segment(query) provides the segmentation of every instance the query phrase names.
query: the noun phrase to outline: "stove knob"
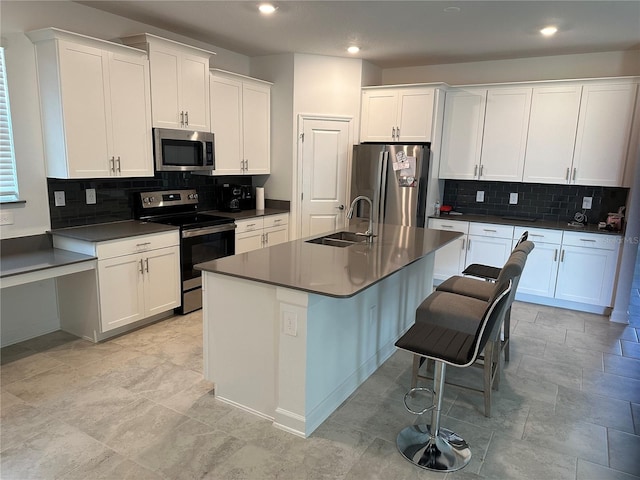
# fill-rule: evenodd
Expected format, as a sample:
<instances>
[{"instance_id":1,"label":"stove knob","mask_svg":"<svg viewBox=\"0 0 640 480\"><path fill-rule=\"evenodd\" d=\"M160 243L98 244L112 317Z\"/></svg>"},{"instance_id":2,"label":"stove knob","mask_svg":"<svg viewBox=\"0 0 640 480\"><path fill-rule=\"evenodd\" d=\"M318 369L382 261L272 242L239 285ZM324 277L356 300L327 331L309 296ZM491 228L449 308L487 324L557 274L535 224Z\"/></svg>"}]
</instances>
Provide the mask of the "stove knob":
<instances>
[{"instance_id":1,"label":"stove knob","mask_svg":"<svg viewBox=\"0 0 640 480\"><path fill-rule=\"evenodd\" d=\"M155 197L151 196L153 197L149 197L149 201L150 203L154 203L155 201Z\"/></svg>"},{"instance_id":2,"label":"stove knob","mask_svg":"<svg viewBox=\"0 0 640 480\"><path fill-rule=\"evenodd\" d=\"M193 199L198 199L198 194L196 193L193 194Z\"/></svg>"},{"instance_id":3,"label":"stove knob","mask_svg":"<svg viewBox=\"0 0 640 480\"><path fill-rule=\"evenodd\" d=\"M186 197L190 200L194 198L193 194L188 194L188 197Z\"/></svg>"},{"instance_id":4,"label":"stove knob","mask_svg":"<svg viewBox=\"0 0 640 480\"><path fill-rule=\"evenodd\" d=\"M144 197L143 199L143 203L145 203L145 204L150 202L150 198L148 197Z\"/></svg>"}]
</instances>

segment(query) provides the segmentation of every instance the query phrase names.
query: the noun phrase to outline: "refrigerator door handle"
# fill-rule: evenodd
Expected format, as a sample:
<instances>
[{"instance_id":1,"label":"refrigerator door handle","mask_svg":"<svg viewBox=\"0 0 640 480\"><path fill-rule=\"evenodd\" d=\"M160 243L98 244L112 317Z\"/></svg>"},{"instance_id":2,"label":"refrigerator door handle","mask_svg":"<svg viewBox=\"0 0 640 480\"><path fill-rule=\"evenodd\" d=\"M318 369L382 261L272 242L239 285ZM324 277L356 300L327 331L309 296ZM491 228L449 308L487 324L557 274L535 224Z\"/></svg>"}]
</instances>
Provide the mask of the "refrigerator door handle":
<instances>
[{"instance_id":1,"label":"refrigerator door handle","mask_svg":"<svg viewBox=\"0 0 640 480\"><path fill-rule=\"evenodd\" d=\"M374 201L374 223L384 223L384 207L386 200L386 184L389 152L385 150L380 153L379 169L378 174L379 193L377 203Z\"/></svg>"}]
</instances>

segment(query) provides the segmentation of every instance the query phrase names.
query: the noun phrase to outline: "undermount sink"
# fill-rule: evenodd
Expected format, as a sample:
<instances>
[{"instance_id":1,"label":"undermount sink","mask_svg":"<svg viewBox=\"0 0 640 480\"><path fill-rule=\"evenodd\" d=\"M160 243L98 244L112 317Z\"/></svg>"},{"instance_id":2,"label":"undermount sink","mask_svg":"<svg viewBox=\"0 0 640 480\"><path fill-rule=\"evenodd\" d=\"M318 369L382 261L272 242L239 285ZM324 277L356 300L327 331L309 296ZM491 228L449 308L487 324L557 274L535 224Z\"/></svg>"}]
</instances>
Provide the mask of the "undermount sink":
<instances>
[{"instance_id":1,"label":"undermount sink","mask_svg":"<svg viewBox=\"0 0 640 480\"><path fill-rule=\"evenodd\" d=\"M306 243L312 243L337 247L345 247L366 241L367 237L363 235L359 235L353 232L345 231L341 231L306 241Z\"/></svg>"}]
</instances>

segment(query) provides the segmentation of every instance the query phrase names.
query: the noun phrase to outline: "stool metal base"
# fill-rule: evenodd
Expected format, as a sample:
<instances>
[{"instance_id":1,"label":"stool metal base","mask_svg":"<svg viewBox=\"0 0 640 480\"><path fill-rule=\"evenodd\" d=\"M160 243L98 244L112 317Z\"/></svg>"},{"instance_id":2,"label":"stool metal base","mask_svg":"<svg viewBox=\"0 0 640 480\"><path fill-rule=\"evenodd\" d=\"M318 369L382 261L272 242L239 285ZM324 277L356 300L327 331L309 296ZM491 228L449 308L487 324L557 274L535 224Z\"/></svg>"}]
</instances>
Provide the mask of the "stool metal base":
<instances>
[{"instance_id":1,"label":"stool metal base","mask_svg":"<svg viewBox=\"0 0 640 480\"><path fill-rule=\"evenodd\" d=\"M397 437L397 446L401 454L409 461L419 467L429 470L446 472L459 470L467 465L471 458L471 452L466 441L453 432L441 427L438 434L433 440L430 435L430 425L414 425L404 428Z\"/></svg>"}]
</instances>

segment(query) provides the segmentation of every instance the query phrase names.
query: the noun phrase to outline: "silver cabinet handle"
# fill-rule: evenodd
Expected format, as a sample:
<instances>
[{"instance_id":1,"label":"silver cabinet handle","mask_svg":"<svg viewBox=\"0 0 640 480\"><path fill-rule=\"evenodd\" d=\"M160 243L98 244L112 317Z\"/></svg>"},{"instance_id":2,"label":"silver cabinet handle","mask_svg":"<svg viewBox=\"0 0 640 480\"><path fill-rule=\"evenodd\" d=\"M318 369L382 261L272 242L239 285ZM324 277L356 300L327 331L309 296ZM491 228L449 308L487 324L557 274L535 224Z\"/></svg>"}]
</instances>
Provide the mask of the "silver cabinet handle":
<instances>
[{"instance_id":1,"label":"silver cabinet handle","mask_svg":"<svg viewBox=\"0 0 640 480\"><path fill-rule=\"evenodd\" d=\"M571 168L567 167L566 172L565 180L569 181L570 169Z\"/></svg>"},{"instance_id":2,"label":"silver cabinet handle","mask_svg":"<svg viewBox=\"0 0 640 480\"><path fill-rule=\"evenodd\" d=\"M181 111L180 114L180 122L181 126L184 126L185 125L184 120L184 111Z\"/></svg>"},{"instance_id":3,"label":"silver cabinet handle","mask_svg":"<svg viewBox=\"0 0 640 480\"><path fill-rule=\"evenodd\" d=\"M395 139L396 135L396 128L394 127L392 127L392 139Z\"/></svg>"},{"instance_id":4,"label":"silver cabinet handle","mask_svg":"<svg viewBox=\"0 0 640 480\"><path fill-rule=\"evenodd\" d=\"M577 168L574 167L573 171L573 175L572 179L575 183L577 171Z\"/></svg>"},{"instance_id":5,"label":"silver cabinet handle","mask_svg":"<svg viewBox=\"0 0 640 480\"><path fill-rule=\"evenodd\" d=\"M479 177L482 177L483 175L483 169L484 165L480 165L480 170Z\"/></svg>"},{"instance_id":6,"label":"silver cabinet handle","mask_svg":"<svg viewBox=\"0 0 640 480\"><path fill-rule=\"evenodd\" d=\"M150 259L146 258L145 259L146 272L149 273L149 260Z\"/></svg>"},{"instance_id":7,"label":"silver cabinet handle","mask_svg":"<svg viewBox=\"0 0 640 480\"><path fill-rule=\"evenodd\" d=\"M441 225L442 228L453 228L453 226L449 225Z\"/></svg>"},{"instance_id":8,"label":"silver cabinet handle","mask_svg":"<svg viewBox=\"0 0 640 480\"><path fill-rule=\"evenodd\" d=\"M400 128L398 127L396 127L396 136L398 140L400 137Z\"/></svg>"},{"instance_id":9,"label":"silver cabinet handle","mask_svg":"<svg viewBox=\"0 0 640 480\"><path fill-rule=\"evenodd\" d=\"M136 244L136 247L144 247L151 244L151 242L143 242L145 243L140 243Z\"/></svg>"},{"instance_id":10,"label":"silver cabinet handle","mask_svg":"<svg viewBox=\"0 0 640 480\"><path fill-rule=\"evenodd\" d=\"M462 240L462 250L465 250L465 242L466 244L464 237Z\"/></svg>"},{"instance_id":11,"label":"silver cabinet handle","mask_svg":"<svg viewBox=\"0 0 640 480\"><path fill-rule=\"evenodd\" d=\"M595 244L596 240L594 239L588 239L580 238L581 241L588 242L594 242Z\"/></svg>"},{"instance_id":12,"label":"silver cabinet handle","mask_svg":"<svg viewBox=\"0 0 640 480\"><path fill-rule=\"evenodd\" d=\"M565 250L563 250L561 251L560 262L562 262L564 261Z\"/></svg>"},{"instance_id":13,"label":"silver cabinet handle","mask_svg":"<svg viewBox=\"0 0 640 480\"><path fill-rule=\"evenodd\" d=\"M471 239L468 239L467 246L467 250L470 250L471 244Z\"/></svg>"},{"instance_id":14,"label":"silver cabinet handle","mask_svg":"<svg viewBox=\"0 0 640 480\"><path fill-rule=\"evenodd\" d=\"M115 158L116 157L112 156L109 161L110 163L110 169L114 174L115 172Z\"/></svg>"},{"instance_id":15,"label":"silver cabinet handle","mask_svg":"<svg viewBox=\"0 0 640 480\"><path fill-rule=\"evenodd\" d=\"M484 229L482 230L486 232L497 233L497 230L493 229Z\"/></svg>"},{"instance_id":16,"label":"silver cabinet handle","mask_svg":"<svg viewBox=\"0 0 640 480\"><path fill-rule=\"evenodd\" d=\"M557 261L557 257L558 251L557 249L554 249L554 260L552 261L556 262Z\"/></svg>"},{"instance_id":17,"label":"silver cabinet handle","mask_svg":"<svg viewBox=\"0 0 640 480\"><path fill-rule=\"evenodd\" d=\"M477 163L474 167L474 172L473 177L476 177L478 172L478 166Z\"/></svg>"},{"instance_id":18,"label":"silver cabinet handle","mask_svg":"<svg viewBox=\"0 0 640 480\"><path fill-rule=\"evenodd\" d=\"M185 125L188 126L189 124L189 122L188 111L185 111Z\"/></svg>"},{"instance_id":19,"label":"silver cabinet handle","mask_svg":"<svg viewBox=\"0 0 640 480\"><path fill-rule=\"evenodd\" d=\"M280 219L275 219L274 222L274 224L280 223L282 220Z\"/></svg>"},{"instance_id":20,"label":"silver cabinet handle","mask_svg":"<svg viewBox=\"0 0 640 480\"><path fill-rule=\"evenodd\" d=\"M117 163L117 169L118 173L121 173L121 160L120 156L118 156L116 161Z\"/></svg>"},{"instance_id":21,"label":"silver cabinet handle","mask_svg":"<svg viewBox=\"0 0 640 480\"><path fill-rule=\"evenodd\" d=\"M529 236L534 237L539 237L543 238L544 236L545 235L537 234L529 234Z\"/></svg>"},{"instance_id":22,"label":"silver cabinet handle","mask_svg":"<svg viewBox=\"0 0 640 480\"><path fill-rule=\"evenodd\" d=\"M245 162L245 171L248 171L249 169L248 165L249 163L249 159L246 159Z\"/></svg>"},{"instance_id":23,"label":"silver cabinet handle","mask_svg":"<svg viewBox=\"0 0 640 480\"><path fill-rule=\"evenodd\" d=\"M143 264L143 260L141 259L139 260L140 266L140 270L138 271L142 274L144 274Z\"/></svg>"}]
</instances>

